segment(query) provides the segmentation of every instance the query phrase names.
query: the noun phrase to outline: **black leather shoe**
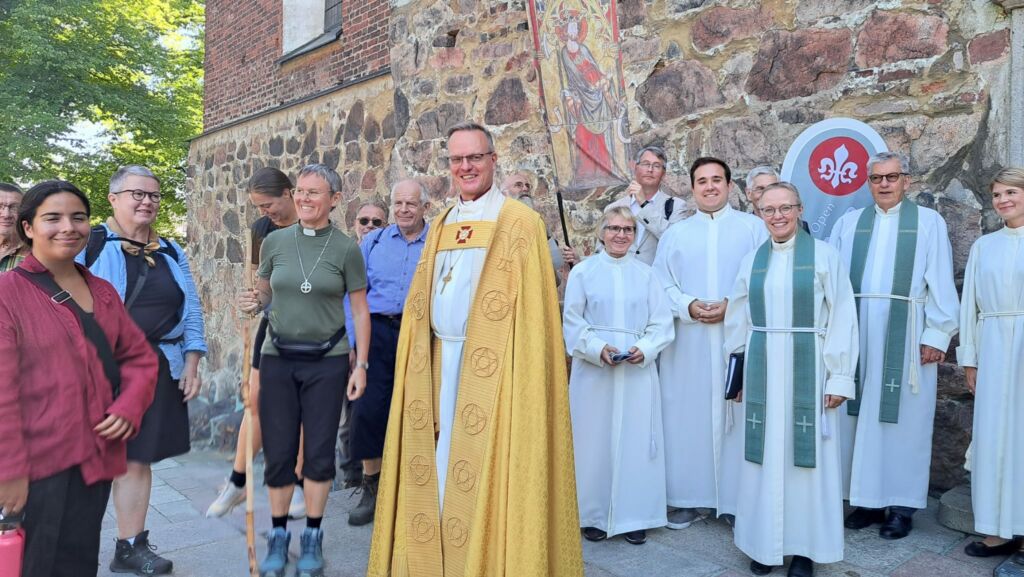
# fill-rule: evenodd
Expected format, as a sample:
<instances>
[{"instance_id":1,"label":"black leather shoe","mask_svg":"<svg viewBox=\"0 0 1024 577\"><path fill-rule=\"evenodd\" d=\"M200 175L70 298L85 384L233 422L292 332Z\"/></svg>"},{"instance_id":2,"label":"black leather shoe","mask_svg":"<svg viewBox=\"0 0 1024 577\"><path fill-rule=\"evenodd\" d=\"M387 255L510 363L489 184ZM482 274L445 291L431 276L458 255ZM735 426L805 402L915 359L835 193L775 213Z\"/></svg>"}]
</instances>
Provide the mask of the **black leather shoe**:
<instances>
[{"instance_id":1,"label":"black leather shoe","mask_svg":"<svg viewBox=\"0 0 1024 577\"><path fill-rule=\"evenodd\" d=\"M766 575L774 571L772 566L762 564L754 560L751 560L750 567L750 571L755 575Z\"/></svg>"},{"instance_id":2,"label":"black leather shoe","mask_svg":"<svg viewBox=\"0 0 1024 577\"><path fill-rule=\"evenodd\" d=\"M885 522L885 509L871 509L862 507L858 507L844 520L844 527L851 529L857 530L865 528L873 524Z\"/></svg>"},{"instance_id":3,"label":"black leather shoe","mask_svg":"<svg viewBox=\"0 0 1024 577\"><path fill-rule=\"evenodd\" d=\"M607 533L604 531L594 527L585 527L583 530L584 539L585 538L589 541L597 542L601 541L607 538Z\"/></svg>"},{"instance_id":4,"label":"black leather shoe","mask_svg":"<svg viewBox=\"0 0 1024 577\"><path fill-rule=\"evenodd\" d=\"M976 541L969 544L965 547L964 551L968 556L977 557L986 557L1006 555L1010 555L1020 550L1022 541L1020 538L1016 538L999 545L991 546L986 545L983 541Z\"/></svg>"},{"instance_id":5,"label":"black leather shoe","mask_svg":"<svg viewBox=\"0 0 1024 577\"><path fill-rule=\"evenodd\" d=\"M787 573L787 577L813 577L814 573L814 566L812 560L806 557L800 556L793 556L789 569Z\"/></svg>"},{"instance_id":6,"label":"black leather shoe","mask_svg":"<svg viewBox=\"0 0 1024 577\"><path fill-rule=\"evenodd\" d=\"M887 516L885 522L879 530L879 536L888 540L895 540L904 538L909 534L912 528L912 517L898 512L890 511Z\"/></svg>"},{"instance_id":7,"label":"black leather shoe","mask_svg":"<svg viewBox=\"0 0 1024 577\"><path fill-rule=\"evenodd\" d=\"M641 545L645 543L647 539L645 530L638 530L636 531L627 532L624 537L627 542L634 545Z\"/></svg>"}]
</instances>

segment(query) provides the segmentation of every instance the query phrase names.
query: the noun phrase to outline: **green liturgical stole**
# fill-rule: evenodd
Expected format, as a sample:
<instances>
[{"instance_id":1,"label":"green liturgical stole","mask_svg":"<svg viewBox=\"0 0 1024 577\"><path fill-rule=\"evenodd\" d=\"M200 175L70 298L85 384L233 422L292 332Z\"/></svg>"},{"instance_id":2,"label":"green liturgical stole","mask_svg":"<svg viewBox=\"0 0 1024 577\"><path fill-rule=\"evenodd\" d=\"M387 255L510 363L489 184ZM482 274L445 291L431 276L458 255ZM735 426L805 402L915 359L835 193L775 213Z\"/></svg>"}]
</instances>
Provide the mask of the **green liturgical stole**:
<instances>
[{"instance_id":1,"label":"green liturgical stole","mask_svg":"<svg viewBox=\"0 0 1024 577\"><path fill-rule=\"evenodd\" d=\"M768 240L758 249L753 262L749 293L749 303L752 325L750 340L745 359L747 373L744 386L745 414L745 460L759 464L763 462L765 436L767 372L767 337L769 332L787 332L793 334L793 413L794 465L813 469L816 465L817 356L814 305L814 279L815 241L809 234L798 228L796 239L794 264L792 274L792 322L790 327L766 327L765 283L772 251L772 241Z\"/></svg>"},{"instance_id":2,"label":"green liturgical stole","mask_svg":"<svg viewBox=\"0 0 1024 577\"><path fill-rule=\"evenodd\" d=\"M904 198L900 208L896 249L890 304L884 353L879 421L887 423L898 423L907 338L907 323L911 306L916 306L909 298L915 262L919 218L917 205ZM857 222L851 260L851 283L855 294L859 297L870 244L877 215L872 206L863 210ZM848 415L859 416L862 389L859 362L856 377L856 398L847 402ZM857 298L857 307L859 319L860 298Z\"/></svg>"}]
</instances>

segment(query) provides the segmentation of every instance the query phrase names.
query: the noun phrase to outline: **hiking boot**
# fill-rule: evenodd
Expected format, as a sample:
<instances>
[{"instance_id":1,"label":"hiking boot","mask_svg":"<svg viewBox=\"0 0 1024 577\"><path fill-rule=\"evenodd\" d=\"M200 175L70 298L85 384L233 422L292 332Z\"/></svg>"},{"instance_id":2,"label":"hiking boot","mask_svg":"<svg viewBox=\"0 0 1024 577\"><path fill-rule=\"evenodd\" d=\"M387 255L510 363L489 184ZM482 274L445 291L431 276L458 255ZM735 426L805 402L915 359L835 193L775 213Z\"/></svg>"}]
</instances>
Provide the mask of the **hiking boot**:
<instances>
[{"instance_id":1,"label":"hiking boot","mask_svg":"<svg viewBox=\"0 0 1024 577\"><path fill-rule=\"evenodd\" d=\"M245 502L245 490L244 486L240 488L235 485L228 479L222 488L216 499L210 505L205 515L208 518L217 518L225 516L229 513L237 506Z\"/></svg>"},{"instance_id":2,"label":"hiking boot","mask_svg":"<svg viewBox=\"0 0 1024 577\"><path fill-rule=\"evenodd\" d=\"M379 473L375 475L365 475L362 486L356 490L363 492L360 501L355 509L351 511L348 520L348 524L354 526L360 526L373 522L379 478Z\"/></svg>"},{"instance_id":3,"label":"hiking boot","mask_svg":"<svg viewBox=\"0 0 1024 577\"><path fill-rule=\"evenodd\" d=\"M291 534L284 528L276 527L269 533L268 540L268 548L267 555L263 561L259 566L259 573L260 577L284 577L288 556L288 550Z\"/></svg>"},{"instance_id":4,"label":"hiking boot","mask_svg":"<svg viewBox=\"0 0 1024 577\"><path fill-rule=\"evenodd\" d=\"M320 529L306 527L301 536L301 553L296 566L296 573L297 577L323 577L324 562L322 551L323 531Z\"/></svg>"},{"instance_id":5,"label":"hiking boot","mask_svg":"<svg viewBox=\"0 0 1024 577\"><path fill-rule=\"evenodd\" d=\"M289 519L300 519L306 516L306 507L304 499L304 492L302 487L295 485L288 512Z\"/></svg>"},{"instance_id":6,"label":"hiking boot","mask_svg":"<svg viewBox=\"0 0 1024 577\"><path fill-rule=\"evenodd\" d=\"M171 574L174 563L155 554L156 547L148 542L148 529L135 536L134 545L127 540L117 539L114 557L110 564L110 571L117 573L133 573L141 576Z\"/></svg>"},{"instance_id":7,"label":"hiking boot","mask_svg":"<svg viewBox=\"0 0 1024 577\"><path fill-rule=\"evenodd\" d=\"M702 517L696 508L678 508L669 512L667 516L667 528L675 530L687 528L695 521L699 520Z\"/></svg>"}]
</instances>

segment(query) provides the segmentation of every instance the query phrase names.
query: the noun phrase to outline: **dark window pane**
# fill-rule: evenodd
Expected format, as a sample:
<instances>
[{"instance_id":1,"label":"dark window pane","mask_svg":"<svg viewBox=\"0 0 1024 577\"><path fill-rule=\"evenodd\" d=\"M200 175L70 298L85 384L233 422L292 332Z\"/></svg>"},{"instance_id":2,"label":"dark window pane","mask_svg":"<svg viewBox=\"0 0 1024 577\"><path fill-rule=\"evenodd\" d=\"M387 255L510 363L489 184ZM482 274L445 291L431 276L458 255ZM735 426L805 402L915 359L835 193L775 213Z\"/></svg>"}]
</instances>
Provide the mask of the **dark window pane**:
<instances>
[{"instance_id":1,"label":"dark window pane","mask_svg":"<svg viewBox=\"0 0 1024 577\"><path fill-rule=\"evenodd\" d=\"M341 24L341 0L326 0L325 5L324 31L340 28Z\"/></svg>"}]
</instances>

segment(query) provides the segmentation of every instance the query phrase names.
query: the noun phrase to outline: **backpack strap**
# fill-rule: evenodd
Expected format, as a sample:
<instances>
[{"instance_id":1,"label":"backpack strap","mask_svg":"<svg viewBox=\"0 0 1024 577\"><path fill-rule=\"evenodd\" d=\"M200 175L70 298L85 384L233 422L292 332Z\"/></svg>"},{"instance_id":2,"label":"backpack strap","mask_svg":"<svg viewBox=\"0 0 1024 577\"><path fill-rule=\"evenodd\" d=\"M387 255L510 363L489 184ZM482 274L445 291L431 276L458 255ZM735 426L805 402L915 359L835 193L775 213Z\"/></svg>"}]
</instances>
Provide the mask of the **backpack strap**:
<instances>
[{"instance_id":1,"label":"backpack strap","mask_svg":"<svg viewBox=\"0 0 1024 577\"><path fill-rule=\"evenodd\" d=\"M97 225L91 228L90 234L85 253L85 267L90 268L97 259L104 247L107 239L106 229L101 225Z\"/></svg>"},{"instance_id":2,"label":"backpack strap","mask_svg":"<svg viewBox=\"0 0 1024 577\"><path fill-rule=\"evenodd\" d=\"M675 197L669 196L666 200L664 207L664 216L667 222L669 220L673 211Z\"/></svg>"}]
</instances>

